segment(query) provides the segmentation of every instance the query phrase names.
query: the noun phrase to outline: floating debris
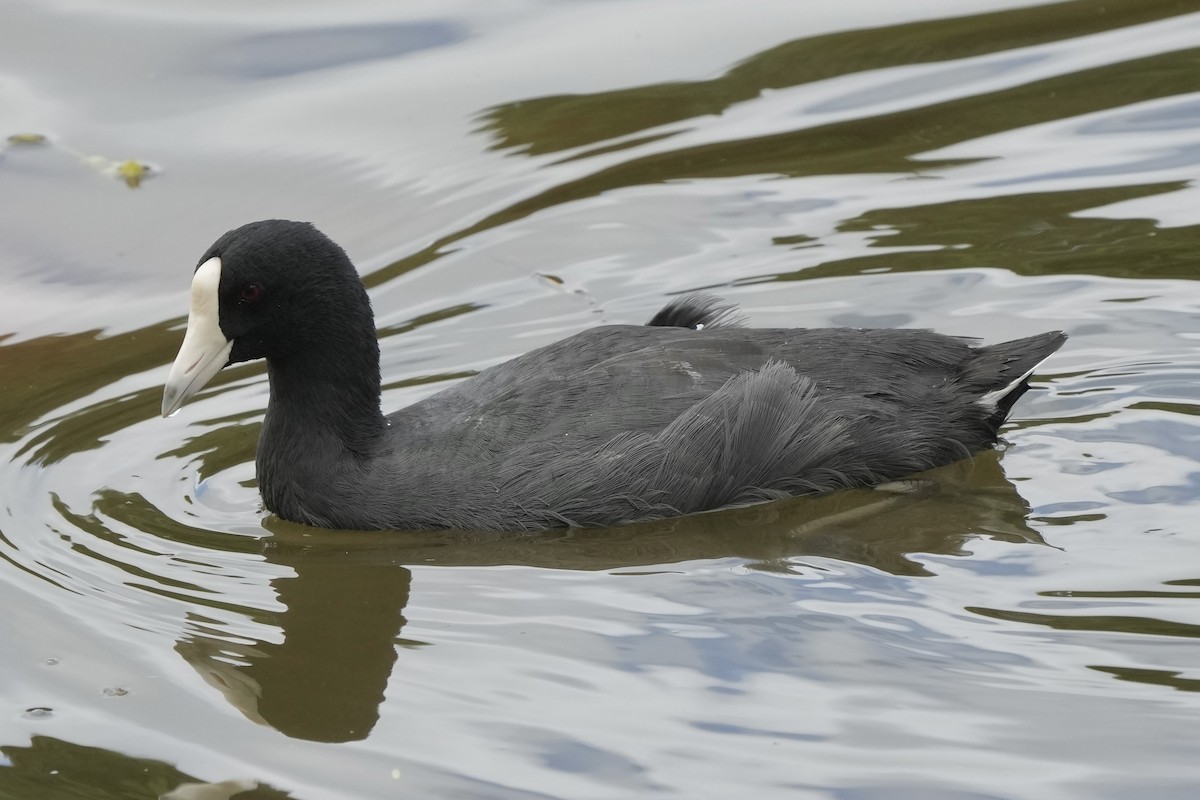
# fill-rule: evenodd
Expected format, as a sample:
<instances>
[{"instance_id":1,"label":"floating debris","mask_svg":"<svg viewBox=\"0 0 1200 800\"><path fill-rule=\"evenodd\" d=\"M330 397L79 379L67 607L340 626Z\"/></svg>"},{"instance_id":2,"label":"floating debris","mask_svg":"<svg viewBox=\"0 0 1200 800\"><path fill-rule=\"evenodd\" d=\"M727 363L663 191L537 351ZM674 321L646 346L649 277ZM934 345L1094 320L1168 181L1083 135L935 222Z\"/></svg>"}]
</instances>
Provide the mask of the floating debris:
<instances>
[{"instance_id":1,"label":"floating debris","mask_svg":"<svg viewBox=\"0 0 1200 800\"><path fill-rule=\"evenodd\" d=\"M81 162L103 174L122 180L129 188L137 188L143 181L156 175L159 170L154 166L146 162L130 159L122 161L114 161L98 155L87 155L75 153Z\"/></svg>"},{"instance_id":2,"label":"floating debris","mask_svg":"<svg viewBox=\"0 0 1200 800\"><path fill-rule=\"evenodd\" d=\"M50 143L49 138L44 135L35 133L16 133L8 136L6 140L7 144L11 146L43 146Z\"/></svg>"},{"instance_id":3,"label":"floating debris","mask_svg":"<svg viewBox=\"0 0 1200 800\"><path fill-rule=\"evenodd\" d=\"M592 311L603 321L605 315L602 307L588 289L584 286L570 286L566 279L558 275L534 270L531 277L535 280L556 290L582 298Z\"/></svg>"},{"instance_id":4,"label":"floating debris","mask_svg":"<svg viewBox=\"0 0 1200 800\"><path fill-rule=\"evenodd\" d=\"M52 146L56 149L72 156L82 163L108 176L121 180L130 188L137 188L144 181L160 173L159 168L147 162L135 159L115 161L102 156L85 154L61 143L55 143L46 135L30 132L21 132L7 135L0 150L19 147Z\"/></svg>"},{"instance_id":5,"label":"floating debris","mask_svg":"<svg viewBox=\"0 0 1200 800\"><path fill-rule=\"evenodd\" d=\"M143 180L153 176L155 170L148 164L133 160L126 160L115 165L114 170L116 176L125 181L126 185L132 188L138 187Z\"/></svg>"}]
</instances>

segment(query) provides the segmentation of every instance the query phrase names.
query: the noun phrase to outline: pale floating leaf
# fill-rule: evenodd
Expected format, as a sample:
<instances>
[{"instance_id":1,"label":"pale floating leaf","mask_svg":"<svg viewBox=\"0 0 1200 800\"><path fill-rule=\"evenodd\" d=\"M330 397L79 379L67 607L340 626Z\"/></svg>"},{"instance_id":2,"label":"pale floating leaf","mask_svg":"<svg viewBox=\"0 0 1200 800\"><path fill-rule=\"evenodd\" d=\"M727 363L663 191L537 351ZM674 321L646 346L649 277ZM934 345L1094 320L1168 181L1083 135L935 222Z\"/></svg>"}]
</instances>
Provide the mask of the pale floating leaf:
<instances>
[{"instance_id":1,"label":"pale floating leaf","mask_svg":"<svg viewBox=\"0 0 1200 800\"><path fill-rule=\"evenodd\" d=\"M41 146L49 143L49 139L45 135L28 132L23 133L17 133L9 135L6 140L9 145L16 146Z\"/></svg>"},{"instance_id":2,"label":"pale floating leaf","mask_svg":"<svg viewBox=\"0 0 1200 800\"><path fill-rule=\"evenodd\" d=\"M132 188L138 187L142 181L153 176L154 172L152 167L145 163L130 159L115 164L113 168L113 174L124 181L126 185Z\"/></svg>"}]
</instances>

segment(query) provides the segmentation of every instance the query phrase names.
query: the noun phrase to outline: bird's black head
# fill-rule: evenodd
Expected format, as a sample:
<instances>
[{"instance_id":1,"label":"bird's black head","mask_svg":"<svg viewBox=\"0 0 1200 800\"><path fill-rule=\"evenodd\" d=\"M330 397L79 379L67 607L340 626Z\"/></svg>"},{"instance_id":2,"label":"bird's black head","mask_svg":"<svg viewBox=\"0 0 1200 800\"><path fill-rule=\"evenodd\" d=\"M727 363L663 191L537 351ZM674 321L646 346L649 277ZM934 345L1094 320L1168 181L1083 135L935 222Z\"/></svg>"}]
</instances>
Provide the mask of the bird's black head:
<instances>
[{"instance_id":1,"label":"bird's black head","mask_svg":"<svg viewBox=\"0 0 1200 800\"><path fill-rule=\"evenodd\" d=\"M174 412L227 364L262 358L278 365L297 358L339 358L338 343L365 337L373 346L375 339L373 319L365 290L351 262L341 248L309 223L268 220L244 225L221 236L200 259L193 278L187 333L166 385L163 404L164 416Z\"/></svg>"},{"instance_id":2,"label":"bird's black head","mask_svg":"<svg viewBox=\"0 0 1200 800\"><path fill-rule=\"evenodd\" d=\"M219 261L219 326L226 339L233 342L228 363L264 358L284 359L322 337L329 325L338 323L340 312L368 301L360 281L344 250L310 224L279 219L250 223L225 234L212 245L198 263L197 273L214 258Z\"/></svg>"}]
</instances>

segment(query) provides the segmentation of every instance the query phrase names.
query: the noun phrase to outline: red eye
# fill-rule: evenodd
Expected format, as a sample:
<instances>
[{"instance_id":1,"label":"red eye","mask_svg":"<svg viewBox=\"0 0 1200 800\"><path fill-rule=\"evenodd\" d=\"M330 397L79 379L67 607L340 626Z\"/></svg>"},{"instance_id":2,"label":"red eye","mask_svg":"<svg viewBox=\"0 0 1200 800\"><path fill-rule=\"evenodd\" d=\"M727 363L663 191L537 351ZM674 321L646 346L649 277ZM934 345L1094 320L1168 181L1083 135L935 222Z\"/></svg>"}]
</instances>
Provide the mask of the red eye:
<instances>
[{"instance_id":1,"label":"red eye","mask_svg":"<svg viewBox=\"0 0 1200 800\"><path fill-rule=\"evenodd\" d=\"M262 297L263 289L260 285L251 283L242 287L240 293L240 299L246 303L255 303Z\"/></svg>"}]
</instances>

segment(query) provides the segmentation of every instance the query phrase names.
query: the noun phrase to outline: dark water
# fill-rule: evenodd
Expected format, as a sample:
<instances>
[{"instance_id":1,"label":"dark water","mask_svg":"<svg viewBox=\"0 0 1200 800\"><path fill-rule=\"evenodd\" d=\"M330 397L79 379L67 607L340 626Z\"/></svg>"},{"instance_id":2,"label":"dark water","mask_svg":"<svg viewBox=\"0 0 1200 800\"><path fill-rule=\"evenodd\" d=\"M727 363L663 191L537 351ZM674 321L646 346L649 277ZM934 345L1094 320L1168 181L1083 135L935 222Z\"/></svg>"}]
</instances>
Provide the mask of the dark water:
<instances>
[{"instance_id":1,"label":"dark water","mask_svg":"<svg viewBox=\"0 0 1200 800\"><path fill-rule=\"evenodd\" d=\"M1200 782L1200 191L1200 3L1147 0L1024 2L736 2L250 3L47 2L0 5L0 134L45 134L47 143L10 142L0 160L0 798L585 798L1193 798ZM260 513L252 460L267 390L261 365L230 368L173 420L158 419L161 385L179 342L194 259L225 229L264 216L313 220L348 248L370 285L381 328L387 409L411 402L466 374L601 321L642 321L675 292L705 287L741 305L754 325L911 325L996 340L1061 327L1072 336L1021 403L1003 449L935 472L912 493L855 492L627 529L530 536L332 534L290 525Z\"/></svg>"}]
</instances>

